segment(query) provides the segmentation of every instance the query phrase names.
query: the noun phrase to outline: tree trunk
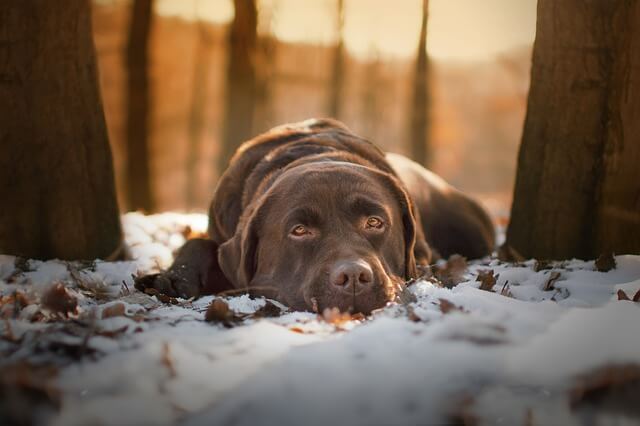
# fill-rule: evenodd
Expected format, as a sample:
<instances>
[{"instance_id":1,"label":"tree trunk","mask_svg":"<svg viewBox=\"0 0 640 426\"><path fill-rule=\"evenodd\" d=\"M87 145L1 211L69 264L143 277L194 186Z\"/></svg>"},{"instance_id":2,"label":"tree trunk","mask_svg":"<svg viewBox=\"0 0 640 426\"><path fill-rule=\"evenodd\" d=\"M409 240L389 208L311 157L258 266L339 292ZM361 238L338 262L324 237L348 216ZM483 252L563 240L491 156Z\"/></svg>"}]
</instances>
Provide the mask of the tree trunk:
<instances>
[{"instance_id":1,"label":"tree trunk","mask_svg":"<svg viewBox=\"0 0 640 426\"><path fill-rule=\"evenodd\" d=\"M341 119L342 94L344 82L344 6L344 0L338 0L336 13L337 19L337 41L333 53L333 61L331 74L329 91L328 114L331 117Z\"/></svg>"},{"instance_id":2,"label":"tree trunk","mask_svg":"<svg viewBox=\"0 0 640 426\"><path fill-rule=\"evenodd\" d=\"M426 49L428 14L428 0L423 0L423 5L421 27L419 42L416 59L412 89L412 102L410 110L410 137L412 157L416 162L425 165L429 163L430 159L430 153L428 150L428 113L429 104L428 81L428 59Z\"/></svg>"},{"instance_id":3,"label":"tree trunk","mask_svg":"<svg viewBox=\"0 0 640 426\"><path fill-rule=\"evenodd\" d=\"M254 64L257 42L257 9L255 0L234 0L235 15L230 27L228 50L227 81L226 88L226 104L223 142L218 164L220 172L224 170L237 147L252 136L254 116L254 107L256 92L256 72Z\"/></svg>"},{"instance_id":4,"label":"tree trunk","mask_svg":"<svg viewBox=\"0 0 640 426\"><path fill-rule=\"evenodd\" d=\"M34 258L90 259L95 258L108 258L119 251L122 239L115 191L112 160L99 90L88 0L68 0L63 3L40 0L4 0L0 5L0 193L0 252Z\"/></svg>"},{"instance_id":5,"label":"tree trunk","mask_svg":"<svg viewBox=\"0 0 640 426\"><path fill-rule=\"evenodd\" d=\"M522 144L520 150L511 221L507 233L507 244L526 257L562 259L575 257L593 258L604 252L627 253L640 251L640 132L640 21L640 2L624 0L568 1L540 0L538 4L537 36L534 47L531 85Z\"/></svg>"},{"instance_id":6,"label":"tree trunk","mask_svg":"<svg viewBox=\"0 0 640 426\"><path fill-rule=\"evenodd\" d=\"M148 141L149 127L149 113L150 97L148 71L149 59L149 39L152 17L152 0L134 0L130 19L129 36L126 53L127 70L128 74L126 107L127 117L127 137L126 141L127 159L126 171L128 210L154 211L150 174Z\"/></svg>"},{"instance_id":7,"label":"tree trunk","mask_svg":"<svg viewBox=\"0 0 640 426\"><path fill-rule=\"evenodd\" d=\"M209 74L213 43L206 27L209 24L199 21L197 23L197 31L193 80L192 82L191 105L188 130L189 150L187 168L187 173L186 202L189 209L203 206L198 204L198 188L200 188L199 175L199 165L201 142L204 125L204 112L206 105L206 96L208 88L208 76Z\"/></svg>"}]
</instances>

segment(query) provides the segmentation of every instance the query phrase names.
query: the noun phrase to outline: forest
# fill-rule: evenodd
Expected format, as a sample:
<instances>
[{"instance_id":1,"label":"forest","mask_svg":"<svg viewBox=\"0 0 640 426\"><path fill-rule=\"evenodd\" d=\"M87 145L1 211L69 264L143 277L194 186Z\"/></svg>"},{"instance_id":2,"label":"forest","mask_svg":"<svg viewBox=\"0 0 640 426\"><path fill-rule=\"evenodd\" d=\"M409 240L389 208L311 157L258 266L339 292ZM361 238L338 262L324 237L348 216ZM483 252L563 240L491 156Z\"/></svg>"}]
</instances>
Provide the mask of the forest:
<instances>
[{"instance_id":1,"label":"forest","mask_svg":"<svg viewBox=\"0 0 640 426\"><path fill-rule=\"evenodd\" d=\"M68 0L4 0L0 10L0 425L287 424L634 424L639 422L640 344L640 86L640 3L636 0L524 0L520 1L370 0ZM302 183L284 197L272 196L298 162L276 166L278 150L251 152L257 146L281 142L325 147L392 179L376 194L374 181L362 193L394 202L365 222L389 236L398 231L405 251L383 247L379 237L366 237L372 268L344 273L343 259L325 268L322 264L360 243L336 220L323 227L302 221L286 239L272 241L277 217L267 215L281 199L289 203L283 221L306 193L319 194L320 189ZM306 310L292 303L282 264L302 295L307 277L314 273L354 289L349 309L305 297ZM434 183L424 203L385 153L403 154ZM369 309L356 304L356 287L383 280L388 298ZM488 246L479 256L464 252L465 231L483 225ZM319 236L323 249L289 248L290 241ZM437 228L442 200L456 200ZM261 284L274 281L279 294L261 293ZM334 197L350 186L335 177ZM395 229L395 208L401 208L403 230ZM258 185L254 171L273 166ZM335 204L328 201L320 210L328 215ZM392 271L399 255L403 273ZM358 144L377 146L373 155ZM399 191L408 201L395 203Z\"/></svg>"}]
</instances>

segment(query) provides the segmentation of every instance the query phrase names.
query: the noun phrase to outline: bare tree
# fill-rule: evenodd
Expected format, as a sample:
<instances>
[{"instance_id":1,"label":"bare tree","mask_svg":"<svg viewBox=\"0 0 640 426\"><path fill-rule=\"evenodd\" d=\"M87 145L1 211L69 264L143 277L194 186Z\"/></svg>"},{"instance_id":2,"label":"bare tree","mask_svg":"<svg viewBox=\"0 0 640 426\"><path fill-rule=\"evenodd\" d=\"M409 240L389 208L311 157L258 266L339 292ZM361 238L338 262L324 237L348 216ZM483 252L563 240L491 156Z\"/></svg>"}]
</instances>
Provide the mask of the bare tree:
<instances>
[{"instance_id":1,"label":"bare tree","mask_svg":"<svg viewBox=\"0 0 640 426\"><path fill-rule=\"evenodd\" d=\"M200 157L200 148L204 123L204 111L206 104L206 96L208 85L208 77L210 68L212 52L211 49L213 45L211 35L208 33L207 24L198 20L196 28L197 34L196 38L194 71L192 79L191 106L188 128L189 150L187 168L187 174L186 201L188 207L192 208L198 205L196 192L200 185L198 183L198 160Z\"/></svg>"},{"instance_id":2,"label":"bare tree","mask_svg":"<svg viewBox=\"0 0 640 426\"><path fill-rule=\"evenodd\" d=\"M218 164L218 170L224 170L235 149L244 141L252 136L254 117L254 106L256 95L256 73L254 61L257 43L257 28L258 20L256 0L234 0L235 15L230 27L228 49L228 56L224 128L223 142Z\"/></svg>"},{"instance_id":3,"label":"bare tree","mask_svg":"<svg viewBox=\"0 0 640 426\"><path fill-rule=\"evenodd\" d=\"M152 0L134 0L132 6L132 12L130 21L128 42L126 50L126 61L128 74L126 108L127 115L126 140L127 162L126 171L128 209L133 210L139 209L148 212L153 211L154 207L152 194L149 161L149 147L150 96L148 71L149 63L149 42L152 19Z\"/></svg>"},{"instance_id":4,"label":"bare tree","mask_svg":"<svg viewBox=\"0 0 640 426\"><path fill-rule=\"evenodd\" d=\"M5 0L0 5L0 130L0 200L0 252L34 258L108 258L119 254L122 240L115 190L112 160L99 90L88 0L68 0L63 3L34 0Z\"/></svg>"},{"instance_id":5,"label":"bare tree","mask_svg":"<svg viewBox=\"0 0 640 426\"><path fill-rule=\"evenodd\" d=\"M640 252L640 108L640 33L637 29L640 19L640 2L623 0L567 1L539 0L537 34L534 48L531 84L525 126L520 150L511 221L507 234L507 243L523 255L541 258L592 258L604 252Z\"/></svg>"},{"instance_id":6,"label":"bare tree","mask_svg":"<svg viewBox=\"0 0 640 426\"><path fill-rule=\"evenodd\" d=\"M336 18L337 38L333 53L333 60L330 80L328 108L328 116L335 118L340 118L342 113L341 109L342 103L342 95L344 83L345 64L344 51L344 0L337 0Z\"/></svg>"},{"instance_id":7,"label":"bare tree","mask_svg":"<svg viewBox=\"0 0 640 426\"><path fill-rule=\"evenodd\" d=\"M429 0L423 0L421 27L415 65L413 82L412 87L412 101L410 111L410 138L412 157L415 161L425 165L429 163L431 154L428 149L429 127L428 119L429 109L428 64L428 59L426 50L428 15L428 10Z\"/></svg>"}]
</instances>

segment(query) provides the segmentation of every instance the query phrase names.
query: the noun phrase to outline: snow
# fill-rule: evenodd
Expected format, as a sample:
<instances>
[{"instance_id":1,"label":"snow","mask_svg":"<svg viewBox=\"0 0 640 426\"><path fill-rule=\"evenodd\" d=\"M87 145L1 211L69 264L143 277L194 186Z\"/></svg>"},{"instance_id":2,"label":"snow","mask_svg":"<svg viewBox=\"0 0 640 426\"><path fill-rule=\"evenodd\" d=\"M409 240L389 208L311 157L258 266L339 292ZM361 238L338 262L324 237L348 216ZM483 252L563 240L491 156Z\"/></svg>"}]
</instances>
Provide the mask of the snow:
<instances>
[{"instance_id":1,"label":"snow","mask_svg":"<svg viewBox=\"0 0 640 426\"><path fill-rule=\"evenodd\" d=\"M617 291L622 290L631 298L640 288L640 255L615 256L617 268L605 273L596 271L592 261L553 262L538 272L534 260L512 265L491 259L470 263L463 282L448 290L431 281L420 281L409 287L417 300L408 306L393 303L366 319L333 324L309 312L285 312L279 317L261 318L252 315L266 305L266 300L245 295L224 298L232 311L244 319L232 328L204 321L205 311L215 296L166 304L133 288L133 276L165 268L188 235L206 231L206 216L170 214L147 216L134 212L123 216L125 237L136 260L125 262L96 262L28 261L20 266L12 256L0 256L0 337L0 370L25 362L35 365L54 365L58 372L49 384L61 394L60 408L49 415L48 425L184 424L189 425L230 424L327 425L443 424L466 414L483 423L582 424L584 413L572 406L571 393L584 377L602 368L640 364L640 303L618 300ZM63 283L78 303L78 309L67 317L42 306L42 297L57 283ZM476 275L490 268L499 277L493 291L480 290ZM598 412L598 424L634 424L634 420L621 414ZM31 303L15 313L15 292L24 294ZM552 288L544 291L553 272L560 273ZM445 314L446 301L454 306Z\"/></svg>"}]
</instances>

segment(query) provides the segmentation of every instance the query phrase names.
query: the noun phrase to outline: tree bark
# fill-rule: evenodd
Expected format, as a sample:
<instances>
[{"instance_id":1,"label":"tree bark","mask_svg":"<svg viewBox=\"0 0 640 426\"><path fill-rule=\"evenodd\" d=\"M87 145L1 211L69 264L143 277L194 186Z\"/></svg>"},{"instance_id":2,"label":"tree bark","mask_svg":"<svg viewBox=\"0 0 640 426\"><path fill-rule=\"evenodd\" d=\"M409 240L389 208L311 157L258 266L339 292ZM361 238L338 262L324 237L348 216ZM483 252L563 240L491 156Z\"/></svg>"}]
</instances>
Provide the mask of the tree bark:
<instances>
[{"instance_id":1,"label":"tree bark","mask_svg":"<svg viewBox=\"0 0 640 426\"><path fill-rule=\"evenodd\" d=\"M152 0L134 0L130 19L129 36L126 51L126 59L128 76L127 87L126 110L127 115L126 142L127 158L126 171L128 210L154 211L149 162L149 150L148 146L150 97L148 70L149 62L149 42L152 19Z\"/></svg>"},{"instance_id":2,"label":"tree bark","mask_svg":"<svg viewBox=\"0 0 640 426\"><path fill-rule=\"evenodd\" d=\"M344 81L344 0L338 0L336 13L337 21L337 39L333 54L333 62L332 66L329 91L328 114L330 117L340 119L341 117L342 96Z\"/></svg>"},{"instance_id":3,"label":"tree bark","mask_svg":"<svg viewBox=\"0 0 640 426\"><path fill-rule=\"evenodd\" d=\"M98 83L88 0L68 0L63 4L42 0L5 0L0 5L0 182L0 252L34 258L88 259L107 258L118 252L122 239L115 190L112 161Z\"/></svg>"},{"instance_id":4,"label":"tree bark","mask_svg":"<svg viewBox=\"0 0 640 426\"><path fill-rule=\"evenodd\" d=\"M430 153L428 149L428 116L429 112L428 73L428 59L426 49L428 14L428 0L423 0L423 5L420 36L416 58L413 83L412 88L412 102L410 110L410 135L412 158L417 162L424 165L428 164L430 160Z\"/></svg>"},{"instance_id":5,"label":"tree bark","mask_svg":"<svg viewBox=\"0 0 640 426\"><path fill-rule=\"evenodd\" d=\"M575 257L592 258L604 252L627 253L640 251L640 122L640 11L640 2L631 0L562 1L540 0L538 4L538 19L527 113L519 158L511 221L507 233L507 244L526 257L562 259Z\"/></svg>"},{"instance_id":6,"label":"tree bark","mask_svg":"<svg viewBox=\"0 0 640 426\"><path fill-rule=\"evenodd\" d=\"M254 106L256 95L256 72L254 63L257 43L257 9L255 0L234 0L235 15L230 27L228 50L228 55L225 114L223 142L218 161L218 170L223 171L226 167L229 160L239 145L252 136L254 120Z\"/></svg>"}]
</instances>

